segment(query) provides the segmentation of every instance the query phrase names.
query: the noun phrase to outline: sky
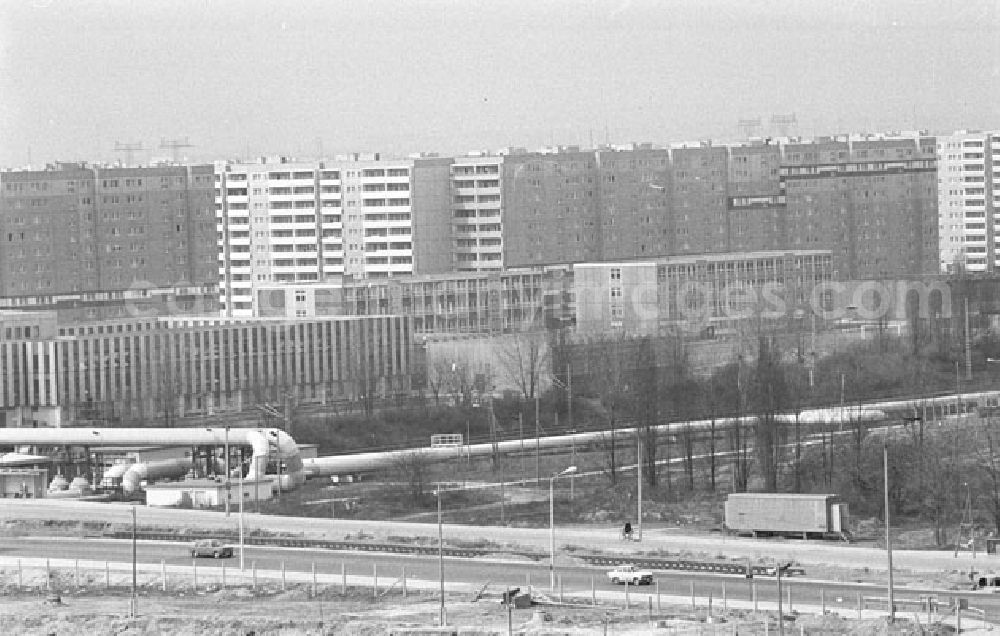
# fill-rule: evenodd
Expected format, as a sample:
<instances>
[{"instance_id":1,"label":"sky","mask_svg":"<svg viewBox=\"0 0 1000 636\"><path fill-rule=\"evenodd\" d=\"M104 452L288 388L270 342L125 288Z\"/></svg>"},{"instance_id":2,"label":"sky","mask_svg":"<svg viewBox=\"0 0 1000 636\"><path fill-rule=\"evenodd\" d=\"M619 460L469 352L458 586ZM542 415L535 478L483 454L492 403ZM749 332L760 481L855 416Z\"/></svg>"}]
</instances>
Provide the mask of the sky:
<instances>
[{"instance_id":1,"label":"sky","mask_svg":"<svg viewBox=\"0 0 1000 636\"><path fill-rule=\"evenodd\" d=\"M0 168L60 160L110 161L125 155L115 152L115 143L143 143L142 161L169 155L160 140L188 138L184 156L197 161L267 155L310 157L357 152L453 154L501 148L648 141L656 143L738 138L738 120L760 118L767 134L772 115L796 115L795 133L810 136L857 130L948 130L1000 128L1000 0L691 0L294 1L150 0L0 0Z\"/></svg>"}]
</instances>

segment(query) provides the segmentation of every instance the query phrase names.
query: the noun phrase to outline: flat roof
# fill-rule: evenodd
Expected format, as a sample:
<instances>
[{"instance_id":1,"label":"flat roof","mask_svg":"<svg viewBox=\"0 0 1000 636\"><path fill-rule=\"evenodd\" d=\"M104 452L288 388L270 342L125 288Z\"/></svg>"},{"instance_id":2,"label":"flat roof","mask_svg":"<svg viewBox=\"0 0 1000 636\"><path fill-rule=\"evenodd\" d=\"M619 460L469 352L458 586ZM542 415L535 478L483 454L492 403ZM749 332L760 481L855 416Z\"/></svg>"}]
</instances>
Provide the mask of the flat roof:
<instances>
[{"instance_id":1,"label":"flat roof","mask_svg":"<svg viewBox=\"0 0 1000 636\"><path fill-rule=\"evenodd\" d=\"M841 496L836 494L810 494L788 493L774 493L752 492L746 493L729 493L728 498L759 498L782 499L790 499L809 500L835 498Z\"/></svg>"},{"instance_id":2,"label":"flat roof","mask_svg":"<svg viewBox=\"0 0 1000 636\"><path fill-rule=\"evenodd\" d=\"M226 487L226 482L209 479L190 479L188 480L165 482L160 482L146 485L146 489L186 489L199 488L203 489L212 488L221 489ZM246 478L242 480L243 486L265 483L269 484L275 480L274 478L265 478L259 479ZM230 487L238 489L241 481L237 479L230 480Z\"/></svg>"}]
</instances>

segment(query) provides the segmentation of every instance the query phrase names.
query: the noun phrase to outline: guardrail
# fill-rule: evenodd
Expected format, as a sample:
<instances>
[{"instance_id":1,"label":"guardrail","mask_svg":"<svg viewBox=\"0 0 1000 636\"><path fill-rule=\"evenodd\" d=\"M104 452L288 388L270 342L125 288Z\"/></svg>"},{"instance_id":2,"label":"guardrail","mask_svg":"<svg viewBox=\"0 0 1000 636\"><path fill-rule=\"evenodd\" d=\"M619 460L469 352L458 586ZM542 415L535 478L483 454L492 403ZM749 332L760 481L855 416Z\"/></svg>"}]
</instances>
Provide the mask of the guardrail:
<instances>
[{"instance_id":1,"label":"guardrail","mask_svg":"<svg viewBox=\"0 0 1000 636\"><path fill-rule=\"evenodd\" d=\"M244 537L244 545L311 548L344 551L379 552L401 554L437 555L439 550L436 545L427 546L410 544L380 543L360 541L270 537L249 535ZM653 570L671 570L712 573L747 575L747 565L714 561L698 561L654 558L587 555L576 555L580 559L593 566L616 566L629 564ZM140 531L136 535L136 539L157 541L188 542L203 539L216 539L230 543L238 542L238 536L231 534L203 532L180 535L175 533ZM547 559L549 554L515 550L501 550L478 548L444 547L443 554L451 557L468 558L490 556L500 554L515 554L537 561ZM774 576L774 566L753 565L750 570L752 576ZM120 539L129 539L133 536L130 530L105 533L105 537ZM805 569L798 567L792 567L785 570L785 576L805 575Z\"/></svg>"},{"instance_id":2,"label":"guardrail","mask_svg":"<svg viewBox=\"0 0 1000 636\"><path fill-rule=\"evenodd\" d=\"M249 535L244 537L244 545L313 548L346 551L360 551L408 554L438 555L439 550L437 546L425 546L408 544L376 543L361 541L333 540L294 538L266 537ZM136 535L136 539L157 541L188 542L204 539L216 539L230 543L236 543L239 537L231 534L209 533L194 533L184 536L173 533L139 531ZM510 555L510 550L496 550L473 548L443 547L443 555L467 558L488 556L502 552ZM117 531L104 534L106 537L118 539L131 539L132 535L131 531ZM541 554L516 552L518 554L535 559L544 558Z\"/></svg>"},{"instance_id":3,"label":"guardrail","mask_svg":"<svg viewBox=\"0 0 1000 636\"><path fill-rule=\"evenodd\" d=\"M622 557L590 556L582 555L577 557L592 565L609 566L615 566L629 564L653 570L675 570L747 575L747 565L743 564L712 561L698 561L632 557ZM773 566L751 566L751 575L774 576ZM805 569L798 567L793 567L785 570L785 575L805 575Z\"/></svg>"}]
</instances>

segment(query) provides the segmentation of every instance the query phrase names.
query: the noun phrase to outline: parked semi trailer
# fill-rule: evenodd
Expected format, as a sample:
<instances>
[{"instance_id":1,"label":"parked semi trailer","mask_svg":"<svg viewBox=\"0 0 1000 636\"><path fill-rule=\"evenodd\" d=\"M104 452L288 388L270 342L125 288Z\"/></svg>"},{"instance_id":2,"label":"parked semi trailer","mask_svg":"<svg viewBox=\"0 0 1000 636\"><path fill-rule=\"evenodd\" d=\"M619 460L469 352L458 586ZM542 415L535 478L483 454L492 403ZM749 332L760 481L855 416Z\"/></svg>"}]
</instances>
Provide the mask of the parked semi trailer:
<instances>
[{"instance_id":1,"label":"parked semi trailer","mask_svg":"<svg viewBox=\"0 0 1000 636\"><path fill-rule=\"evenodd\" d=\"M818 537L834 537L848 539L848 507L846 503L842 503L837 495L827 494L736 493L729 495L725 504L725 526L728 531L756 536L765 535L799 536L803 538Z\"/></svg>"}]
</instances>

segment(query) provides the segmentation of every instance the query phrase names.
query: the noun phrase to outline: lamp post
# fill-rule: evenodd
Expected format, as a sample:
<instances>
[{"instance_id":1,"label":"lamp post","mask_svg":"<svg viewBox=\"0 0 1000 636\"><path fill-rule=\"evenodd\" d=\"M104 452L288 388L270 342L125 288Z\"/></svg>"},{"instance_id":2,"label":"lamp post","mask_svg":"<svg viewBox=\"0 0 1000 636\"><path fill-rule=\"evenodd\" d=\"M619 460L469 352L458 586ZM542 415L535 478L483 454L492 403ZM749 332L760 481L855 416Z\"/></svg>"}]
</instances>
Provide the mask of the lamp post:
<instances>
[{"instance_id":1,"label":"lamp post","mask_svg":"<svg viewBox=\"0 0 1000 636\"><path fill-rule=\"evenodd\" d=\"M894 594L892 552L890 526L889 489L888 446L884 444L883 448L884 470L884 490L885 522L888 576L888 590L889 622L892 623L895 617Z\"/></svg>"},{"instance_id":2,"label":"lamp post","mask_svg":"<svg viewBox=\"0 0 1000 636\"><path fill-rule=\"evenodd\" d=\"M243 474L244 470L243 451L243 447L241 447L239 469L239 494L240 494L238 511L239 517L239 540L240 562L240 571L244 571L245 556L244 525L244 478Z\"/></svg>"},{"instance_id":3,"label":"lamp post","mask_svg":"<svg viewBox=\"0 0 1000 636\"><path fill-rule=\"evenodd\" d=\"M777 598L778 620L778 630L779 636L784 636L782 600L782 574L790 565L790 563L783 565L777 561L775 563L775 573L777 584Z\"/></svg>"},{"instance_id":4,"label":"lamp post","mask_svg":"<svg viewBox=\"0 0 1000 636\"><path fill-rule=\"evenodd\" d=\"M230 473L231 475L230 465L229 428L228 424L225 428L225 447L224 445L225 460L224 464L226 473L226 491L225 514L228 519L230 515L231 489Z\"/></svg>"},{"instance_id":5,"label":"lamp post","mask_svg":"<svg viewBox=\"0 0 1000 636\"><path fill-rule=\"evenodd\" d=\"M445 597L444 574L443 547L442 505L441 502L441 489L440 484L436 490L437 504L438 534L439 577L440 591L439 626L444 626L446 617L445 614Z\"/></svg>"},{"instance_id":6,"label":"lamp post","mask_svg":"<svg viewBox=\"0 0 1000 636\"><path fill-rule=\"evenodd\" d=\"M555 543L554 512L554 482L557 478L575 473L577 470L577 466L571 466L560 472L555 474L550 477L550 565L550 589L554 590L556 586L554 565L556 556Z\"/></svg>"},{"instance_id":7,"label":"lamp post","mask_svg":"<svg viewBox=\"0 0 1000 636\"><path fill-rule=\"evenodd\" d=\"M637 452L637 540L642 541L642 491L643 471L642 442L640 429L636 426Z\"/></svg>"},{"instance_id":8,"label":"lamp post","mask_svg":"<svg viewBox=\"0 0 1000 636\"><path fill-rule=\"evenodd\" d=\"M132 511L132 585L130 612L132 618L137 617L137 532L136 509L133 504Z\"/></svg>"},{"instance_id":9,"label":"lamp post","mask_svg":"<svg viewBox=\"0 0 1000 636\"><path fill-rule=\"evenodd\" d=\"M576 461L575 442L575 438L576 430L573 425L572 412L572 378L571 363L567 363L567 382L565 385L555 377L552 378L552 383L566 392L567 396L567 429L571 435L572 453L571 460L575 466ZM571 496L572 501L574 498L574 479L572 476L570 480Z\"/></svg>"}]
</instances>

